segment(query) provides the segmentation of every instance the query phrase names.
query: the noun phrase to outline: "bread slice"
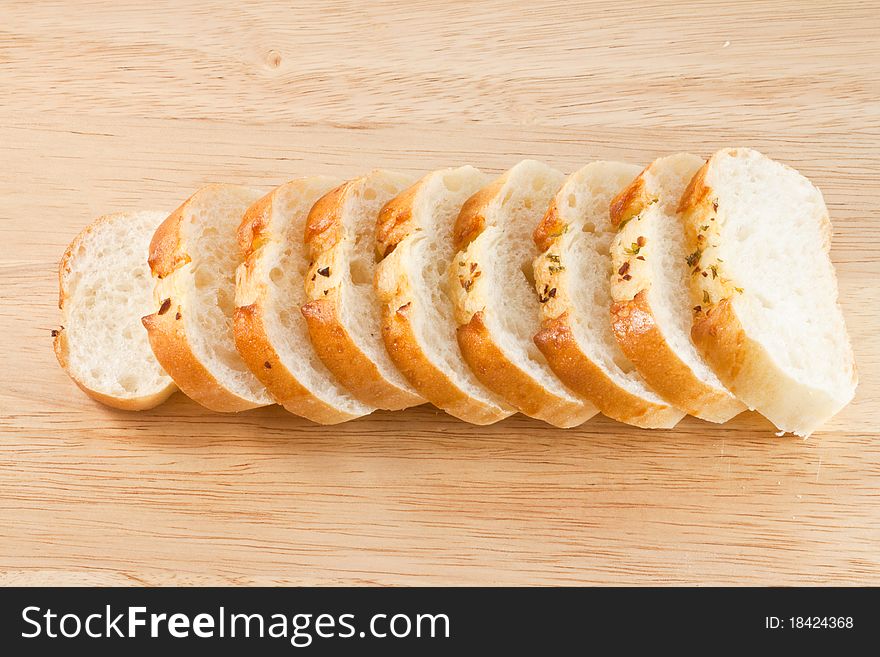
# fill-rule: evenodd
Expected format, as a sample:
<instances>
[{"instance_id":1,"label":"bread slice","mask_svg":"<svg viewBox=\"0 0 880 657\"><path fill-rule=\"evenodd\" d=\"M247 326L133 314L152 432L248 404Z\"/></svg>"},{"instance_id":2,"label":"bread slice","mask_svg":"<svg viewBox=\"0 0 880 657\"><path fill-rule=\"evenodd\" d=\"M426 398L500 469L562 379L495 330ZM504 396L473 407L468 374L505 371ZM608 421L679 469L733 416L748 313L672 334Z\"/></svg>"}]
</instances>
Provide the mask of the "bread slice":
<instances>
[{"instance_id":1,"label":"bread slice","mask_svg":"<svg viewBox=\"0 0 880 657\"><path fill-rule=\"evenodd\" d=\"M619 348L609 322L611 261L608 249L616 231L610 222L608 208L612 199L638 175L640 168L629 164L599 161L586 165L568 178L551 202L548 211L534 233L534 241L541 252L534 264L536 286L542 305L542 327L533 339L556 374L570 389L590 401L605 415L622 422L645 428L671 428L685 415L654 393Z\"/></svg>"},{"instance_id":2,"label":"bread slice","mask_svg":"<svg viewBox=\"0 0 880 657\"><path fill-rule=\"evenodd\" d=\"M850 402L855 393L858 375L838 298L837 278L830 259L831 225L821 192L804 175L753 150L733 147L716 152L693 179L681 201L690 252L690 280L694 297L693 341L720 379L751 408L759 411L782 430L806 437Z\"/></svg>"},{"instance_id":3,"label":"bread slice","mask_svg":"<svg viewBox=\"0 0 880 657\"><path fill-rule=\"evenodd\" d=\"M335 424L365 415L376 409L358 401L340 385L319 359L310 341L307 325L299 309L306 302L305 275L309 268L309 257L304 239L306 219L313 204L340 182L333 178L317 176L294 180L279 186L258 200L245 212L238 231L239 244L245 259L236 272L234 323L235 344L244 361L269 391L274 399L291 412L321 424Z\"/></svg>"},{"instance_id":4,"label":"bread slice","mask_svg":"<svg viewBox=\"0 0 880 657\"><path fill-rule=\"evenodd\" d=\"M150 239L167 214L159 212L134 212L105 215L97 219L77 236L66 250L59 267L59 305L62 312L62 329L53 332L55 353L60 364L77 385L89 396L109 406L126 410L142 410L154 407L166 400L177 388L153 355L146 333L139 320L153 305L153 285L147 264Z\"/></svg>"},{"instance_id":5,"label":"bread slice","mask_svg":"<svg viewBox=\"0 0 880 657\"><path fill-rule=\"evenodd\" d=\"M380 258L375 277L376 293L382 307L382 337L391 359L419 393L439 408L467 422L484 426L498 421L516 412L482 385L465 364L456 339L456 323L451 299L446 290L450 264L454 255L453 232L456 217L464 201L490 179L472 166L431 172L386 204L379 213L377 229L377 250Z\"/></svg>"},{"instance_id":6,"label":"bread slice","mask_svg":"<svg viewBox=\"0 0 880 657\"><path fill-rule=\"evenodd\" d=\"M457 253L454 259L449 282L459 323L458 340L465 360L480 380L521 412L560 427L576 426L593 416L598 410L568 390L555 375L532 339L541 325L541 303L534 289L533 260L539 254L531 236L565 177L562 173L536 161L525 160L479 191L464 204L457 219L454 236Z\"/></svg>"},{"instance_id":7,"label":"bread slice","mask_svg":"<svg viewBox=\"0 0 880 657\"><path fill-rule=\"evenodd\" d=\"M376 169L365 176L349 181L327 193L315 203L308 215L304 234L312 265L304 278L307 302L301 309L307 323L312 345L324 364L342 385L363 403L383 409L398 410L426 402L394 366L383 345L381 327L381 306L374 288L374 278L377 260L375 245L378 213L384 204L413 182L413 177Z\"/></svg>"},{"instance_id":8,"label":"bread slice","mask_svg":"<svg viewBox=\"0 0 880 657\"><path fill-rule=\"evenodd\" d=\"M617 231L610 250L612 265L611 288L612 297L611 316L612 328L622 350L653 389L671 404L693 415L712 422L724 422L746 408L725 387L699 354L691 340L692 308L689 289L688 249L681 217L677 211L679 200L690 179L703 164L703 160L695 155L682 153L655 160L625 189L611 202L610 210L611 220Z\"/></svg>"},{"instance_id":9,"label":"bread slice","mask_svg":"<svg viewBox=\"0 0 880 657\"><path fill-rule=\"evenodd\" d=\"M235 270L241 259L236 244L236 228L245 210L259 195L258 191L234 185L212 184L200 189L163 221L154 234L150 246L149 263L155 282L153 313L142 319L157 359L185 394L208 409L224 412L235 412L273 403L264 387L249 371L235 349L231 323L233 306Z\"/></svg>"}]
</instances>

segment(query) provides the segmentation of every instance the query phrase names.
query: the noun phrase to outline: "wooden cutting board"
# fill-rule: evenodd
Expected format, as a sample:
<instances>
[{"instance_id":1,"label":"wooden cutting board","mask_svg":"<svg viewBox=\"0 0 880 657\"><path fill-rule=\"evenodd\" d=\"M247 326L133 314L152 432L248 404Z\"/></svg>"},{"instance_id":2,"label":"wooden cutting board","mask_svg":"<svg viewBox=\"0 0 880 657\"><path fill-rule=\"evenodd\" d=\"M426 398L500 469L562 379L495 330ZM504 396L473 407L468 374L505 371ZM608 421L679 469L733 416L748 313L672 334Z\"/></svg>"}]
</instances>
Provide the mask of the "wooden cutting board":
<instances>
[{"instance_id":1,"label":"wooden cutting board","mask_svg":"<svg viewBox=\"0 0 880 657\"><path fill-rule=\"evenodd\" d=\"M793 584L797 583L880 584L880 382L880 232L877 222L880 156L880 11L867 2L529 3L503 2L389 3L194 3L83 2L52 5L7 0L0 7L0 311L0 582L142 584ZM144 208L172 209L201 184L221 180L267 188L301 174L356 175L378 165L415 173L466 162L497 172L528 156L570 171L601 157L641 163L682 149L705 154L725 145L751 145L802 170L823 188L834 222L833 256L862 381L855 401L813 438L775 437L770 423L748 413L721 427L688 418L673 431L643 431L598 418L575 430L560 431L519 415L487 429L469 426L428 407L371 416L336 428L317 427L273 407L235 415L211 414L178 394L161 408L138 414L105 409L79 392L54 361L49 331L58 324L56 265L67 243L98 213Z\"/></svg>"}]
</instances>

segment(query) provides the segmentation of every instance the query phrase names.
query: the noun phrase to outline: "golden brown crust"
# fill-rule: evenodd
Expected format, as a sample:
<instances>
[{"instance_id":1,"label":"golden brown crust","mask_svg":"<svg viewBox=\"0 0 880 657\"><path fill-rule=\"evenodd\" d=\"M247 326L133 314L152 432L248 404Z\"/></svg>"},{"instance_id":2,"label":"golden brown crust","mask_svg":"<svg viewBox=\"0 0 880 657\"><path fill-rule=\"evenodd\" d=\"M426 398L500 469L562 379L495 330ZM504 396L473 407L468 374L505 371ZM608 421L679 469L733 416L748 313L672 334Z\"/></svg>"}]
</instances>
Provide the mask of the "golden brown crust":
<instances>
[{"instance_id":1,"label":"golden brown crust","mask_svg":"<svg viewBox=\"0 0 880 657\"><path fill-rule=\"evenodd\" d=\"M572 397L558 381L553 387L558 390L558 394L551 392L534 377L512 361L497 342L485 321L486 298L483 294L483 272L475 242L486 228L486 215L502 193L510 175L510 170L481 189L467 200L459 213L454 230L454 245L458 250L454 267L450 268L450 289L458 322L457 339L464 359L478 380L493 392L525 414L563 428L580 425L598 411L590 404Z\"/></svg>"},{"instance_id":2,"label":"golden brown crust","mask_svg":"<svg viewBox=\"0 0 880 657\"><path fill-rule=\"evenodd\" d=\"M339 273L350 269L351 264L341 243L345 236L346 229L342 212L350 194L357 194L371 184L371 178L380 182L398 180L400 185L404 180L381 170L343 183L321 197L313 206L307 218L305 234L312 261L305 286L308 302L300 309L307 323L312 344L318 356L339 382L359 400L374 407L390 410L398 410L424 403L424 399L415 393L396 377L389 378L389 371L383 372L370 355L360 347L343 321L343 306L348 295L344 294L347 285L355 285Z\"/></svg>"},{"instance_id":3,"label":"golden brown crust","mask_svg":"<svg viewBox=\"0 0 880 657\"><path fill-rule=\"evenodd\" d=\"M556 197L554 196L550 203L547 211L542 219L538 224L533 233L533 240L539 251L543 253L551 248L556 240L560 237L567 224L562 219L558 210Z\"/></svg>"},{"instance_id":4,"label":"golden brown crust","mask_svg":"<svg viewBox=\"0 0 880 657\"><path fill-rule=\"evenodd\" d=\"M722 285L721 281L726 281L726 269L723 262L718 260L713 247L707 248L706 242L717 243L720 230L716 221L718 202L713 197L713 190L706 184L706 176L713 161L709 159L691 179L679 202L678 211L682 213L689 248L694 250L695 258L691 267L690 283L692 296L698 304L693 307L694 321L691 332L692 340L707 362L725 384L736 380L741 368L737 363L739 359L745 357L742 347L748 340L733 309L730 299L736 291L732 284ZM702 271L711 269L718 273L712 276L701 275ZM719 354L716 349L723 349L726 354ZM703 298L704 290L708 295L708 301Z\"/></svg>"},{"instance_id":5,"label":"golden brown crust","mask_svg":"<svg viewBox=\"0 0 880 657\"><path fill-rule=\"evenodd\" d=\"M343 183L324 195L315 202L307 217L304 234L304 239L312 254L328 250L337 244L341 236L341 220L340 213L345 196L352 185L357 183L362 179L356 179Z\"/></svg>"},{"instance_id":6,"label":"golden brown crust","mask_svg":"<svg viewBox=\"0 0 880 657\"><path fill-rule=\"evenodd\" d=\"M465 360L477 378L486 386L515 406L525 414L562 428L577 426L596 414L593 408L580 402L567 402L549 393L509 359L495 343L483 320L483 312L479 311L473 315L469 322L459 327L457 331L458 342Z\"/></svg>"},{"instance_id":7,"label":"golden brown crust","mask_svg":"<svg viewBox=\"0 0 880 657\"><path fill-rule=\"evenodd\" d=\"M233 315L233 331L236 347L245 364L267 389L274 400L291 412L321 424L335 424L359 417L362 413L352 413L325 401L300 381L298 377L286 367L268 334L264 312L264 304L267 292L267 282L262 280L261 248L268 238L277 239L300 240L300 235L268 235L276 230L271 228L273 206L286 186L282 185L260 199L248 209L239 228L240 240L243 247L244 262L237 275L237 301L244 304L235 308ZM302 184L294 180L286 185Z\"/></svg>"},{"instance_id":8,"label":"golden brown crust","mask_svg":"<svg viewBox=\"0 0 880 657\"><path fill-rule=\"evenodd\" d=\"M558 378L575 393L592 403L608 417L643 428L668 428L674 426L685 413L654 397L631 392L600 365L601 361L594 360L577 338L572 313L575 305L571 295L571 285L580 285L581 281L572 280L566 271L567 259L577 257L570 249L568 240L577 238L568 234L568 228L573 227L565 218L569 194L575 191L568 186L577 174L573 174L553 198L543 219L532 237L542 253L534 261L536 289L540 295L543 323L533 340Z\"/></svg>"},{"instance_id":9,"label":"golden brown crust","mask_svg":"<svg viewBox=\"0 0 880 657\"><path fill-rule=\"evenodd\" d=\"M180 304L180 300L168 298L160 300L158 311L141 319L147 331L153 352L160 364L186 395L207 408L220 412L236 412L264 405L242 397L225 387L204 365L194 353L185 329L185 322L183 316L186 311ZM153 237L150 247L149 263L153 275L159 279L165 278L191 260L182 237L182 223L190 205L196 197L225 186L217 184L204 187L191 196L160 225Z\"/></svg>"},{"instance_id":10,"label":"golden brown crust","mask_svg":"<svg viewBox=\"0 0 880 657\"><path fill-rule=\"evenodd\" d=\"M53 349L56 355L57 360L62 368L69 373L69 348L66 336L65 328L62 326L61 328L53 332L54 337L53 342Z\"/></svg>"},{"instance_id":11,"label":"golden brown crust","mask_svg":"<svg viewBox=\"0 0 880 657\"><path fill-rule=\"evenodd\" d=\"M59 264L58 274L59 288L58 307L63 310L65 301L67 297L66 274L70 272L70 262L74 250L78 247L86 232L90 230L92 226L89 226L74 239L65 251Z\"/></svg>"},{"instance_id":12,"label":"golden brown crust","mask_svg":"<svg viewBox=\"0 0 880 657\"><path fill-rule=\"evenodd\" d=\"M741 404L728 395L713 390L697 379L691 370L668 345L655 321L653 313L647 298L647 290L642 290L630 301L614 302L610 310L612 329L623 352L636 367L648 384L662 397L675 406L691 414L711 421L720 422L726 421L742 410Z\"/></svg>"},{"instance_id":13,"label":"golden brown crust","mask_svg":"<svg viewBox=\"0 0 880 657\"><path fill-rule=\"evenodd\" d=\"M388 256L400 242L408 236L412 229L412 204L425 178L422 178L394 198L387 202L380 211L377 220L377 234L376 243L377 253L380 258Z\"/></svg>"},{"instance_id":14,"label":"golden brown crust","mask_svg":"<svg viewBox=\"0 0 880 657\"><path fill-rule=\"evenodd\" d=\"M422 347L411 319L413 297L407 273L398 261L400 253L393 249L412 231L412 205L421 187L435 172L424 177L387 204L379 215L379 254L388 256L380 264L375 277L377 294L382 303L382 337L387 351L395 366L421 395L449 414L472 424L487 425L501 420L516 412L505 405L473 397L463 390L442 370L435 366Z\"/></svg>"},{"instance_id":15,"label":"golden brown crust","mask_svg":"<svg viewBox=\"0 0 880 657\"><path fill-rule=\"evenodd\" d=\"M735 392L744 370L748 370L748 375L754 382L761 377L757 355L762 348L747 337L735 313L731 299L736 290L730 285L723 286L720 281L726 280L726 269L723 262L719 262L712 248L705 249L705 241L717 242L719 230L716 221L718 202L712 198L713 192L706 182L706 176L713 161L709 159L694 176L680 199L679 210L683 215L688 243L696 255L690 279L692 296L695 301L691 338L700 353L722 382ZM702 276L701 271L711 269L720 272L720 276ZM698 227L708 227L702 232Z\"/></svg>"},{"instance_id":16,"label":"golden brown crust","mask_svg":"<svg viewBox=\"0 0 880 657\"><path fill-rule=\"evenodd\" d=\"M189 262L190 257L183 248L180 238L180 231L181 223L185 215L185 211L193 197L191 196L162 222L154 234L150 244L148 261L152 274L159 279L165 278L178 268Z\"/></svg>"},{"instance_id":17,"label":"golden brown crust","mask_svg":"<svg viewBox=\"0 0 880 657\"><path fill-rule=\"evenodd\" d=\"M172 300L164 300L157 312L142 318L143 325L147 330L151 346L156 357L160 364L172 377L179 388L190 398L209 409L220 412L238 412L259 406L227 390L202 364L192 351L186 335L182 313L183 309Z\"/></svg>"},{"instance_id":18,"label":"golden brown crust","mask_svg":"<svg viewBox=\"0 0 880 657\"><path fill-rule=\"evenodd\" d=\"M695 315L691 336L697 348L722 381L735 382L745 369L751 369L748 356L749 350L743 348L749 340L733 310L729 299L723 299L712 307Z\"/></svg>"},{"instance_id":19,"label":"golden brown crust","mask_svg":"<svg viewBox=\"0 0 880 657\"><path fill-rule=\"evenodd\" d=\"M626 391L609 378L607 374L582 352L572 332L567 312L555 319L543 321L541 330L534 337L535 343L547 359L555 374L573 391L591 401L606 416L625 423L644 428L672 428L684 416L683 412L669 405L653 403Z\"/></svg>"},{"instance_id":20,"label":"golden brown crust","mask_svg":"<svg viewBox=\"0 0 880 657\"><path fill-rule=\"evenodd\" d=\"M316 299L304 305L301 310L308 326L312 344L322 361L343 385L351 391L354 396L364 403L388 410L399 410L423 403L424 399L388 382L376 366L361 350L351 338L340 320L336 300L330 297L323 299Z\"/></svg>"},{"instance_id":21,"label":"golden brown crust","mask_svg":"<svg viewBox=\"0 0 880 657\"><path fill-rule=\"evenodd\" d=\"M472 196L463 204L455 224L453 235L454 247L459 251L466 248L485 229L485 207L490 204L504 185L507 179L506 175L503 175L491 183L485 186Z\"/></svg>"},{"instance_id":22,"label":"golden brown crust","mask_svg":"<svg viewBox=\"0 0 880 657\"><path fill-rule=\"evenodd\" d=\"M300 384L296 378L286 367L273 347L266 332L260 303L235 308L233 316L234 335L236 347L241 357L278 403L291 412L320 424L335 424L359 417L330 406L317 398L306 388Z\"/></svg>"},{"instance_id":23,"label":"golden brown crust","mask_svg":"<svg viewBox=\"0 0 880 657\"><path fill-rule=\"evenodd\" d=\"M620 284L615 296L620 300L613 303L611 309L612 328L621 349L653 390L674 406L700 418L715 422L726 421L745 408L724 389L709 385L699 379L688 364L682 361L665 339L655 320L654 313L648 300L651 273L645 261L631 257L619 262L620 255L612 251L614 266L618 268L619 278L612 279L612 286ZM638 219L648 205L655 201L648 186L648 174L658 161L654 161L637 178L612 201L610 212L611 221L619 230L630 231L634 223L627 223L631 219ZM648 250L641 253L650 260L652 244L647 243Z\"/></svg>"},{"instance_id":24,"label":"golden brown crust","mask_svg":"<svg viewBox=\"0 0 880 657\"><path fill-rule=\"evenodd\" d=\"M649 384L664 398L675 401L684 411L697 415L701 410L699 402L703 395L703 386L694 376L690 369L669 347L654 319L653 312L647 300L647 291L642 290L632 300L612 303L610 314L612 329L623 352L642 374Z\"/></svg>"},{"instance_id":25,"label":"golden brown crust","mask_svg":"<svg viewBox=\"0 0 880 657\"><path fill-rule=\"evenodd\" d=\"M705 203L705 200L711 191L705 182L705 179L710 162L706 162L694 175L685 189L679 202L678 211L686 216Z\"/></svg>"},{"instance_id":26,"label":"golden brown crust","mask_svg":"<svg viewBox=\"0 0 880 657\"><path fill-rule=\"evenodd\" d=\"M814 421L809 416L816 412L824 422L823 413L827 413L826 408L835 404L818 391L811 391L787 377L775 364L772 358L762 346L748 337L739 320L730 299L723 299L709 308L695 315L691 338L701 355L723 383L734 393L746 400L751 408L757 408L782 429L808 435L813 429L803 430Z\"/></svg>"},{"instance_id":27,"label":"golden brown crust","mask_svg":"<svg viewBox=\"0 0 880 657\"><path fill-rule=\"evenodd\" d=\"M435 367L420 348L409 317L410 303L398 308L383 307L382 336L388 352L396 367L425 398L451 415L470 423L480 425L487 425L501 420L513 414L514 410L484 404L462 392L442 371Z\"/></svg>"},{"instance_id":28,"label":"golden brown crust","mask_svg":"<svg viewBox=\"0 0 880 657\"><path fill-rule=\"evenodd\" d=\"M247 208L237 229L237 239L241 253L245 255L249 255L263 244L265 238L263 234L268 224L274 197L272 191L259 199Z\"/></svg>"},{"instance_id":29,"label":"golden brown crust","mask_svg":"<svg viewBox=\"0 0 880 657\"><path fill-rule=\"evenodd\" d=\"M639 175L611 201L609 212L611 223L615 228L619 228L623 223L639 214L651 200L648 194L645 178L647 168Z\"/></svg>"}]
</instances>

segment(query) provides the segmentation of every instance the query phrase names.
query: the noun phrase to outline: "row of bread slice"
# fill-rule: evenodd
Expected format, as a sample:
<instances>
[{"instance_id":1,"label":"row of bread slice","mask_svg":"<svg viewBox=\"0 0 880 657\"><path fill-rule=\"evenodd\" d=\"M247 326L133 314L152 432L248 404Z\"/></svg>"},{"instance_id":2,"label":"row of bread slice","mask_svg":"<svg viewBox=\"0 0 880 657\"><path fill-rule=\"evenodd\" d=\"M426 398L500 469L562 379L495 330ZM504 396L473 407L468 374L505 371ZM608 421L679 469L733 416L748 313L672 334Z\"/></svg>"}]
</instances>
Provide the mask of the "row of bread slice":
<instances>
[{"instance_id":1,"label":"row of bread slice","mask_svg":"<svg viewBox=\"0 0 880 657\"><path fill-rule=\"evenodd\" d=\"M686 153L660 158L644 169L617 162L595 162L570 175L526 159L496 179L469 166L432 172L417 181L381 169L347 182L319 176L292 180L266 194L233 185L205 186L159 224L151 237L142 212L136 235L109 237L103 251L83 247L83 240L100 228L125 232L129 215L102 219L76 239L61 264L61 299L67 327L55 338L58 357L82 388L110 405L141 409L159 402L177 386L200 404L217 411L237 411L274 403L315 422L330 424L366 415L376 409L399 409L427 402L475 425L493 423L518 411L560 427L576 426L598 413L644 428L671 428L686 414L721 423L748 407L759 410L782 430L807 435L850 401L857 383L852 353L837 300L836 276L829 257L830 225L821 192L797 172L749 149L724 149L706 161ZM83 319L87 300L102 297L100 286L126 283L128 305L114 315L117 301L102 303L103 320ZM142 319L155 360L131 326L141 299L154 311ZM150 289L142 262L128 263L136 278L122 270L149 235ZM92 267L91 294L76 294ZM114 252L112 242L126 241L126 257ZM126 350L129 360L107 358Z\"/></svg>"}]
</instances>

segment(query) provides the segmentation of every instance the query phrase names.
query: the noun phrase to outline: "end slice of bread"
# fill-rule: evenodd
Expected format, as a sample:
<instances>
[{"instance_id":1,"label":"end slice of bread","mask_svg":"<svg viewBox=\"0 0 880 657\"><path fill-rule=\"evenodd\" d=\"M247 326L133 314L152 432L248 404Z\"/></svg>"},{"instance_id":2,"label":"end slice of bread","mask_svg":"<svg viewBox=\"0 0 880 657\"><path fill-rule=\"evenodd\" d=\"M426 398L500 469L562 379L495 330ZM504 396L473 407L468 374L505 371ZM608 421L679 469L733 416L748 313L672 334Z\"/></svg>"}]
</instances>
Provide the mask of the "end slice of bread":
<instances>
[{"instance_id":1,"label":"end slice of bread","mask_svg":"<svg viewBox=\"0 0 880 657\"><path fill-rule=\"evenodd\" d=\"M157 228L166 217L166 213L146 211L105 215L97 219L76 237L65 252L59 267L59 305L62 312L62 327L55 333L54 348L58 361L75 383L88 395L106 405L125 410L142 410L154 407L166 400L177 388L153 354L140 318L153 306L153 284L147 263L150 241Z\"/></svg>"},{"instance_id":2,"label":"end slice of bread","mask_svg":"<svg viewBox=\"0 0 880 657\"><path fill-rule=\"evenodd\" d=\"M235 269L241 261L236 240L236 229L245 210L260 195L259 191L235 185L213 184L200 189L169 216L158 228L151 241L149 263L155 282L154 313L143 318L155 356L184 393L207 408L222 412L235 412L270 404L272 400L261 383L250 372L236 351L232 331Z\"/></svg>"},{"instance_id":3,"label":"end slice of bread","mask_svg":"<svg viewBox=\"0 0 880 657\"><path fill-rule=\"evenodd\" d=\"M693 340L718 377L751 408L761 412L781 430L806 437L848 404L855 394L857 375L853 354L838 300L837 278L830 257L831 225L822 194L811 182L795 170L748 148L734 148L717 151L695 176L681 200L690 254L690 276L694 311Z\"/></svg>"},{"instance_id":4,"label":"end slice of bread","mask_svg":"<svg viewBox=\"0 0 880 657\"><path fill-rule=\"evenodd\" d=\"M463 356L474 373L484 384L525 414L560 427L575 427L593 416L597 409L567 389L553 372L532 338L541 327L541 304L534 285L533 260L539 254L531 236L565 177L562 173L538 162L525 160L479 191L464 204L457 219L454 238L457 252L452 263L449 283L459 325L458 340Z\"/></svg>"},{"instance_id":5,"label":"end slice of bread","mask_svg":"<svg viewBox=\"0 0 880 657\"><path fill-rule=\"evenodd\" d=\"M419 393L439 408L467 422L482 425L494 423L512 414L516 411L481 384L464 362L457 340L453 304L445 288L454 254L453 231L456 219L464 201L489 181L489 177L472 166L433 171L388 202L379 213L377 229L377 251L380 258L375 277L376 294L382 306L382 337L391 359Z\"/></svg>"},{"instance_id":6,"label":"end slice of bread","mask_svg":"<svg viewBox=\"0 0 880 657\"><path fill-rule=\"evenodd\" d=\"M365 176L348 181L327 193L315 203L308 215L305 232L311 263L305 278L305 290L308 301L302 308L315 351L336 379L363 403L389 410L398 410L426 402L394 366L383 344L381 326L381 306L373 285L377 261L375 245L378 213L385 204L414 182L411 176L375 169Z\"/></svg>"},{"instance_id":7,"label":"end slice of bread","mask_svg":"<svg viewBox=\"0 0 880 657\"><path fill-rule=\"evenodd\" d=\"M621 349L652 388L671 404L693 415L712 422L724 422L744 410L745 406L730 393L706 363L691 340L692 312L688 264L690 256L681 215L677 211L679 200L688 183L705 161L694 155L682 153L655 160L611 202L610 215L617 232L611 246L611 324Z\"/></svg>"},{"instance_id":8,"label":"end slice of bread","mask_svg":"<svg viewBox=\"0 0 880 657\"><path fill-rule=\"evenodd\" d=\"M611 263L609 249L616 232L610 221L608 210L611 200L638 175L640 168L629 164L599 161L587 165L571 175L554 197L546 214L534 233L535 242L541 252L534 264L536 287L542 306L542 328L534 337L535 342L556 374L569 388L594 404L605 415L619 421L644 428L672 428L685 414L654 393L618 346L609 320ZM634 244L631 249L637 255L640 247Z\"/></svg>"},{"instance_id":9,"label":"end slice of bread","mask_svg":"<svg viewBox=\"0 0 880 657\"><path fill-rule=\"evenodd\" d=\"M332 177L316 176L291 181L276 188L249 207L245 213L238 230L239 246L245 257L236 274L234 322L235 343L241 356L277 402L291 412L321 424L333 424L357 418L373 411L375 407L361 403L343 388L321 361L311 343L308 328L300 309L306 301L305 279L310 263L307 246L304 239L306 221L313 204L340 182Z\"/></svg>"}]
</instances>

